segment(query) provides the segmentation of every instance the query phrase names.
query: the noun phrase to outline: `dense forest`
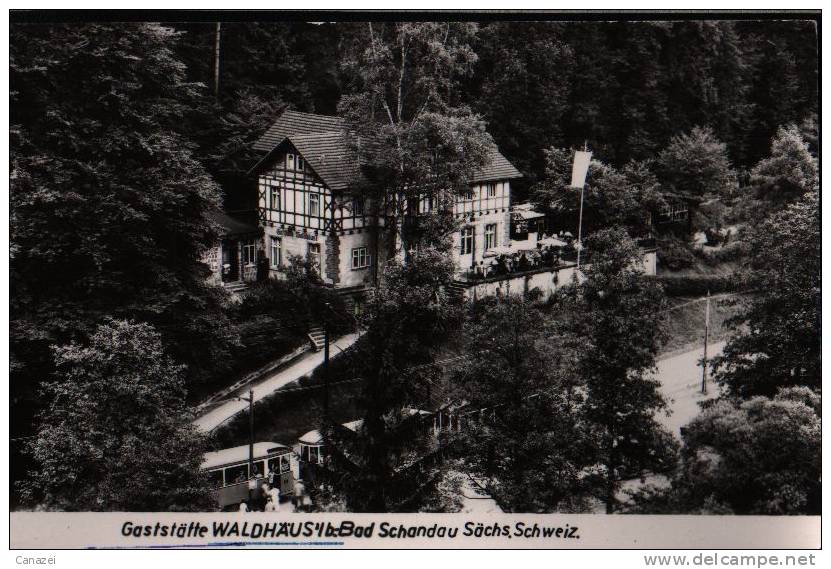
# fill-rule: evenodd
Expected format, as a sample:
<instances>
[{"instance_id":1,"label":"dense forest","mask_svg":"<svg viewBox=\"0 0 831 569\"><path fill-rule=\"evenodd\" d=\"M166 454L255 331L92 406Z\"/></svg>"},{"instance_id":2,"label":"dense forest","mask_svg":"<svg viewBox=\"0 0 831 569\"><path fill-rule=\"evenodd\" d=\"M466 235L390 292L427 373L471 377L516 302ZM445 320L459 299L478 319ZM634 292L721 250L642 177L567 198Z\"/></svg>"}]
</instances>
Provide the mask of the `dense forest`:
<instances>
[{"instance_id":1,"label":"dense forest","mask_svg":"<svg viewBox=\"0 0 831 569\"><path fill-rule=\"evenodd\" d=\"M817 111L818 73L817 31L813 21L764 21L590 22L482 22L471 44L477 58L474 67L452 95L454 103L467 105L486 120L489 131L502 151L525 175L518 196L545 175L545 148L589 145L599 160L614 166L655 157L676 133L707 126L727 145L729 158L735 168L748 170L767 154L778 125L801 121ZM335 114L340 96L353 90L354 78L341 63L342 52L361 37L361 23L241 23L222 25L219 96L222 110L240 128L235 134L250 140L267 127L268 119L252 112L290 107L304 111ZM214 84L215 24L174 25L185 32L176 51L192 80ZM211 149L229 143L227 139L204 141Z\"/></svg>"}]
</instances>

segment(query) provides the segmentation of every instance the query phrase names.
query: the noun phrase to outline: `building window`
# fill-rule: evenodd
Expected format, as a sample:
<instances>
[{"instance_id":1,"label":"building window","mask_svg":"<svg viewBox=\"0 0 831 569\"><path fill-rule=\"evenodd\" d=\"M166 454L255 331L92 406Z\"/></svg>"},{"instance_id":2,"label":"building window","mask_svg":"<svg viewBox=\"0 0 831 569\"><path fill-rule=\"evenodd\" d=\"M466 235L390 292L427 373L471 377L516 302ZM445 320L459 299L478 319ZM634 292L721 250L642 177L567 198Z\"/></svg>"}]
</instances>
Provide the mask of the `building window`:
<instances>
[{"instance_id":1,"label":"building window","mask_svg":"<svg viewBox=\"0 0 831 569\"><path fill-rule=\"evenodd\" d=\"M305 166L305 162L303 158L302 157L298 155L296 158L296 169L301 172L304 171Z\"/></svg>"},{"instance_id":2,"label":"building window","mask_svg":"<svg viewBox=\"0 0 831 569\"><path fill-rule=\"evenodd\" d=\"M281 210L280 203L280 188L273 185L270 189L270 209L275 210Z\"/></svg>"},{"instance_id":3,"label":"building window","mask_svg":"<svg viewBox=\"0 0 831 569\"><path fill-rule=\"evenodd\" d=\"M489 199L490 198L496 197L496 184L494 183L489 183L487 184L486 185L486 195Z\"/></svg>"},{"instance_id":4,"label":"building window","mask_svg":"<svg viewBox=\"0 0 831 569\"><path fill-rule=\"evenodd\" d=\"M320 213L320 198L319 194L315 193L309 193L309 208L308 215L311 217L319 217Z\"/></svg>"},{"instance_id":5,"label":"building window","mask_svg":"<svg viewBox=\"0 0 831 569\"><path fill-rule=\"evenodd\" d=\"M320 266L320 261L321 245L318 243L308 243L307 258L310 264L315 270L319 270Z\"/></svg>"},{"instance_id":6,"label":"building window","mask_svg":"<svg viewBox=\"0 0 831 569\"><path fill-rule=\"evenodd\" d=\"M473 250L473 240L474 236L473 227L466 227L461 230L461 245L460 254L463 255L472 254Z\"/></svg>"},{"instance_id":7,"label":"building window","mask_svg":"<svg viewBox=\"0 0 831 569\"><path fill-rule=\"evenodd\" d=\"M242 258L243 264L247 266L256 264L256 245L253 241L244 243L242 250Z\"/></svg>"},{"instance_id":8,"label":"building window","mask_svg":"<svg viewBox=\"0 0 831 569\"><path fill-rule=\"evenodd\" d=\"M294 170L295 168L295 155L289 152L286 156L286 168L289 170Z\"/></svg>"},{"instance_id":9,"label":"building window","mask_svg":"<svg viewBox=\"0 0 831 569\"><path fill-rule=\"evenodd\" d=\"M472 189L465 191L462 196L464 200L468 201L472 201L474 198L474 192Z\"/></svg>"},{"instance_id":10,"label":"building window","mask_svg":"<svg viewBox=\"0 0 831 569\"><path fill-rule=\"evenodd\" d=\"M281 244L282 246L281 239L277 237L271 237L271 268L278 268L281 264L281 255L282 251Z\"/></svg>"},{"instance_id":11,"label":"building window","mask_svg":"<svg viewBox=\"0 0 831 569\"><path fill-rule=\"evenodd\" d=\"M489 224L485 226L485 249L487 250L493 248L497 246L496 233L497 224Z\"/></svg>"},{"instance_id":12,"label":"building window","mask_svg":"<svg viewBox=\"0 0 831 569\"><path fill-rule=\"evenodd\" d=\"M364 202L363 198L354 198L352 204L352 214L356 217L364 215Z\"/></svg>"},{"instance_id":13,"label":"building window","mask_svg":"<svg viewBox=\"0 0 831 569\"><path fill-rule=\"evenodd\" d=\"M361 247L352 249L352 269L361 269L366 268L370 266L370 257L367 247Z\"/></svg>"},{"instance_id":14,"label":"building window","mask_svg":"<svg viewBox=\"0 0 831 569\"><path fill-rule=\"evenodd\" d=\"M683 221L687 218L688 212L686 206L679 204L669 204L662 207L659 213L659 220L663 222Z\"/></svg>"}]
</instances>

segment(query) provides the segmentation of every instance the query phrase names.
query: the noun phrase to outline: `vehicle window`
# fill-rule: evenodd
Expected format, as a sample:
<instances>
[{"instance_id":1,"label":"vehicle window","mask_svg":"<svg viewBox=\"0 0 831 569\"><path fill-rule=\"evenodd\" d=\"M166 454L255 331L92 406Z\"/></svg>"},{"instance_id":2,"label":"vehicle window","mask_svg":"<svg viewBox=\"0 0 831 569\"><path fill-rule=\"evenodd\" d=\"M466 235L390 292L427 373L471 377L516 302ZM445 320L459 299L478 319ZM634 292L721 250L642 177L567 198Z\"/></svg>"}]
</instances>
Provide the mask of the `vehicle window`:
<instances>
[{"instance_id":1,"label":"vehicle window","mask_svg":"<svg viewBox=\"0 0 831 569\"><path fill-rule=\"evenodd\" d=\"M225 469L225 478L226 484L232 484L237 482L241 482L247 480L248 476L248 465L246 464L244 465L234 466Z\"/></svg>"},{"instance_id":2,"label":"vehicle window","mask_svg":"<svg viewBox=\"0 0 831 569\"><path fill-rule=\"evenodd\" d=\"M279 472L279 466L280 460L279 456L274 458L270 458L267 462L268 466L268 471L267 469L266 474L267 472L272 470L276 472Z\"/></svg>"},{"instance_id":3,"label":"vehicle window","mask_svg":"<svg viewBox=\"0 0 831 569\"><path fill-rule=\"evenodd\" d=\"M224 482L223 477L223 470L215 470L208 473L210 482L212 486L218 487L222 486Z\"/></svg>"}]
</instances>

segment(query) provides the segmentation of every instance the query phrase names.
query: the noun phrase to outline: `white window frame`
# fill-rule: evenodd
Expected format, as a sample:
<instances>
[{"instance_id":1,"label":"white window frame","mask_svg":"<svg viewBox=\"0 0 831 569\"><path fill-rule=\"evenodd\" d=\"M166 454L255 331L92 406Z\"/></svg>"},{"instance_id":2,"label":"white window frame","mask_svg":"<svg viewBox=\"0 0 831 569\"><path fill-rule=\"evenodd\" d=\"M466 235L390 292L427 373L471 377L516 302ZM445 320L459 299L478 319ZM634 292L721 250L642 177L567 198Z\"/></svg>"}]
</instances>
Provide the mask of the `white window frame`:
<instances>
[{"instance_id":1,"label":"white window frame","mask_svg":"<svg viewBox=\"0 0 831 569\"><path fill-rule=\"evenodd\" d=\"M296 166L295 155L292 153L287 153L286 156L286 169L289 170L295 170Z\"/></svg>"},{"instance_id":2,"label":"white window frame","mask_svg":"<svg viewBox=\"0 0 831 569\"><path fill-rule=\"evenodd\" d=\"M475 235L473 226L468 226L463 228L460 232L460 255L467 255L472 254L473 250L473 242Z\"/></svg>"},{"instance_id":3,"label":"white window frame","mask_svg":"<svg viewBox=\"0 0 831 569\"><path fill-rule=\"evenodd\" d=\"M270 250L271 254L270 265L273 268L277 268L281 266L282 262L282 239L273 235L271 238L271 246ZM276 256L275 253L275 248L276 250Z\"/></svg>"},{"instance_id":4,"label":"white window frame","mask_svg":"<svg viewBox=\"0 0 831 569\"><path fill-rule=\"evenodd\" d=\"M320 260L322 249L320 243L314 242L309 242L307 248L307 258L309 262L313 263L316 269L320 269Z\"/></svg>"},{"instance_id":5,"label":"white window frame","mask_svg":"<svg viewBox=\"0 0 831 569\"><path fill-rule=\"evenodd\" d=\"M320 195L317 193L311 192L313 193L309 193L308 208L308 217L313 218L320 217Z\"/></svg>"},{"instance_id":6,"label":"white window frame","mask_svg":"<svg viewBox=\"0 0 831 569\"><path fill-rule=\"evenodd\" d=\"M486 197L489 198L493 198L497 197L496 183L486 183Z\"/></svg>"},{"instance_id":7,"label":"white window frame","mask_svg":"<svg viewBox=\"0 0 831 569\"><path fill-rule=\"evenodd\" d=\"M281 194L279 186L271 186L270 188L269 205L270 210L281 210Z\"/></svg>"},{"instance_id":8,"label":"white window frame","mask_svg":"<svg viewBox=\"0 0 831 569\"><path fill-rule=\"evenodd\" d=\"M498 246L497 233L497 224L485 224L485 250L489 250Z\"/></svg>"},{"instance_id":9,"label":"white window frame","mask_svg":"<svg viewBox=\"0 0 831 569\"><path fill-rule=\"evenodd\" d=\"M351 266L352 270L358 270L367 268L371 266L371 257L367 247L352 248Z\"/></svg>"},{"instance_id":10,"label":"white window frame","mask_svg":"<svg viewBox=\"0 0 831 569\"><path fill-rule=\"evenodd\" d=\"M243 265L247 267L255 266L257 261L256 256L256 243L252 241L250 242L246 242L242 244L242 257Z\"/></svg>"}]
</instances>

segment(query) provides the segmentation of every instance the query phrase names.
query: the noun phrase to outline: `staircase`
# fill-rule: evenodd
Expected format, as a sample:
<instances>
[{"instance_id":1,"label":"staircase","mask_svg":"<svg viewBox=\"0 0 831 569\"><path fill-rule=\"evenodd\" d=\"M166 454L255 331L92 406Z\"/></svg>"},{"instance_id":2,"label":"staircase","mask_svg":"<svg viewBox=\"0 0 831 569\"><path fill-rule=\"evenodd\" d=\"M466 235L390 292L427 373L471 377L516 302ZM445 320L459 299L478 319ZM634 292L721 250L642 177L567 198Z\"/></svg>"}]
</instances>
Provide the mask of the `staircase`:
<instances>
[{"instance_id":1,"label":"staircase","mask_svg":"<svg viewBox=\"0 0 831 569\"><path fill-rule=\"evenodd\" d=\"M325 334L322 328L316 327L309 330L308 336L314 347L315 351L319 351L325 347Z\"/></svg>"},{"instance_id":2,"label":"staircase","mask_svg":"<svg viewBox=\"0 0 831 569\"><path fill-rule=\"evenodd\" d=\"M223 284L224 288L228 291L233 294L238 294L245 291L248 287L248 283L243 281L231 281Z\"/></svg>"},{"instance_id":3,"label":"staircase","mask_svg":"<svg viewBox=\"0 0 831 569\"><path fill-rule=\"evenodd\" d=\"M461 302L463 302L465 298L465 293L468 287L458 281L454 281L449 284L447 289L448 295L456 299Z\"/></svg>"}]
</instances>

